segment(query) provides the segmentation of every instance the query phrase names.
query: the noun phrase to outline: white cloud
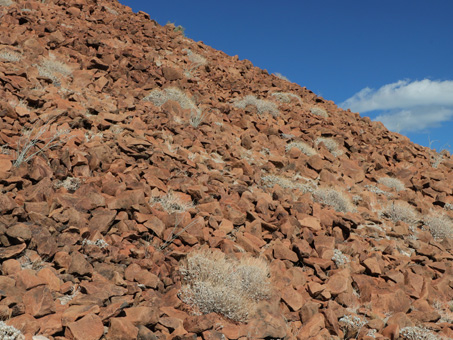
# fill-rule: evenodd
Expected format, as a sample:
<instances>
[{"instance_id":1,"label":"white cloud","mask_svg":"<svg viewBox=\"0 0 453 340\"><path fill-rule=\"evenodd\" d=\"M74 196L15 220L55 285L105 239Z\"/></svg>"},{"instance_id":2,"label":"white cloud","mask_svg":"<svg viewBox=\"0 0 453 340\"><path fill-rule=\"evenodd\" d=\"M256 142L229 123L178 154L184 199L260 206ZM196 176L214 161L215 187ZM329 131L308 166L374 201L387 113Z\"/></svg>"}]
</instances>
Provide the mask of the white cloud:
<instances>
[{"instance_id":1,"label":"white cloud","mask_svg":"<svg viewBox=\"0 0 453 340\"><path fill-rule=\"evenodd\" d=\"M431 106L433 107L416 107L403 110L397 110L378 115L375 120L380 121L390 130L397 132L404 131L409 132L413 132L440 126L442 122L448 121L453 118L453 108L437 107Z\"/></svg>"},{"instance_id":2,"label":"white cloud","mask_svg":"<svg viewBox=\"0 0 453 340\"><path fill-rule=\"evenodd\" d=\"M375 119L383 122L388 129L395 131L419 131L431 127L439 126L443 122L453 119L453 81L434 81L427 79L416 81L401 80L397 82L385 85L376 90L368 88L363 89L339 105L344 108L349 108L353 111L357 112L384 111Z\"/></svg>"}]
</instances>

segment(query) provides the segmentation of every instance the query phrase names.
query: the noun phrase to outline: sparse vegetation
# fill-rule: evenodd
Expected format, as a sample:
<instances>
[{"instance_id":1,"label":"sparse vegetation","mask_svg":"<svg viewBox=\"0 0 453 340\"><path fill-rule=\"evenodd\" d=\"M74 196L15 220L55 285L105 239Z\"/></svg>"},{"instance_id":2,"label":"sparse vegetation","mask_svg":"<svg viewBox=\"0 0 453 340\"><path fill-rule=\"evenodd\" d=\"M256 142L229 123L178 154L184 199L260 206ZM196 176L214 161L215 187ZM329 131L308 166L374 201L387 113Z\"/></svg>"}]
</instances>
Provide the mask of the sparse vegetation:
<instances>
[{"instance_id":1,"label":"sparse vegetation","mask_svg":"<svg viewBox=\"0 0 453 340\"><path fill-rule=\"evenodd\" d=\"M338 143L333 139L332 138L318 137L316 140L316 145L323 143L324 145L330 153L336 157L337 157L343 154L343 151L339 149Z\"/></svg>"},{"instance_id":2,"label":"sparse vegetation","mask_svg":"<svg viewBox=\"0 0 453 340\"><path fill-rule=\"evenodd\" d=\"M346 264L350 262L350 259L338 249L334 249L334 254L332 258L338 268L344 267Z\"/></svg>"},{"instance_id":3,"label":"sparse vegetation","mask_svg":"<svg viewBox=\"0 0 453 340\"><path fill-rule=\"evenodd\" d=\"M292 142L286 145L286 152L289 152L292 148L296 148L300 150L303 153L308 156L312 156L316 154L317 154L316 150L311 147L307 144L303 142L299 141L295 141L297 142Z\"/></svg>"},{"instance_id":4,"label":"sparse vegetation","mask_svg":"<svg viewBox=\"0 0 453 340\"><path fill-rule=\"evenodd\" d=\"M312 107L310 110L310 111L312 114L326 118L329 117L329 116L326 110L320 107Z\"/></svg>"},{"instance_id":5,"label":"sparse vegetation","mask_svg":"<svg viewBox=\"0 0 453 340\"><path fill-rule=\"evenodd\" d=\"M63 187L67 190L70 191L74 191L78 189L80 187L81 181L79 178L69 177L68 177L64 180L57 180L54 184L54 188L58 189L59 188Z\"/></svg>"},{"instance_id":6,"label":"sparse vegetation","mask_svg":"<svg viewBox=\"0 0 453 340\"><path fill-rule=\"evenodd\" d=\"M106 241L102 239L98 239L94 241L88 240L89 239L84 239L82 242L82 246L89 245L90 247L90 245L98 247L101 249L106 249L109 245Z\"/></svg>"},{"instance_id":7,"label":"sparse vegetation","mask_svg":"<svg viewBox=\"0 0 453 340\"><path fill-rule=\"evenodd\" d=\"M280 92L275 92L271 94L278 100L281 102L286 103L291 103L291 99L295 99L300 102L302 101L300 97L299 96L292 93Z\"/></svg>"},{"instance_id":8,"label":"sparse vegetation","mask_svg":"<svg viewBox=\"0 0 453 340\"><path fill-rule=\"evenodd\" d=\"M174 192L170 190L167 194L161 197L153 197L150 201L151 205L160 204L163 210L170 214L175 213L181 213L186 211L194 207L193 202L183 202Z\"/></svg>"},{"instance_id":9,"label":"sparse vegetation","mask_svg":"<svg viewBox=\"0 0 453 340\"><path fill-rule=\"evenodd\" d=\"M71 290L71 294L68 294L63 296L57 299L60 301L61 305L66 305L78 295L80 291L80 287L75 288L75 286L73 286Z\"/></svg>"},{"instance_id":10,"label":"sparse vegetation","mask_svg":"<svg viewBox=\"0 0 453 340\"><path fill-rule=\"evenodd\" d=\"M0 6L9 6L13 4L14 2L11 0L0 0Z\"/></svg>"},{"instance_id":11,"label":"sparse vegetation","mask_svg":"<svg viewBox=\"0 0 453 340\"><path fill-rule=\"evenodd\" d=\"M433 333L427 329L415 326L411 327L406 327L402 328L400 332L400 336L402 339L409 340L438 340L438 337Z\"/></svg>"},{"instance_id":12,"label":"sparse vegetation","mask_svg":"<svg viewBox=\"0 0 453 340\"><path fill-rule=\"evenodd\" d=\"M17 143L16 157L13 163L14 167L19 167L22 163L26 163L38 154L52 148L60 145L67 141L70 137L68 135L71 130L63 129L58 129L52 132L51 136L45 138L45 134L49 131L51 121L50 121L39 128L37 128L36 124L30 129L23 129L23 135ZM39 147L36 146L41 143L45 144ZM39 150L32 151L37 148Z\"/></svg>"},{"instance_id":13,"label":"sparse vegetation","mask_svg":"<svg viewBox=\"0 0 453 340\"><path fill-rule=\"evenodd\" d=\"M40 76L50 79L56 86L60 86L61 82L61 77L66 77L72 75L72 70L69 66L64 63L57 60L53 54L49 54L49 57L43 59L37 67L39 72Z\"/></svg>"},{"instance_id":14,"label":"sparse vegetation","mask_svg":"<svg viewBox=\"0 0 453 340\"><path fill-rule=\"evenodd\" d=\"M183 202L180 198L175 195L173 191L169 191L165 196L152 198L150 202L152 205L159 204L163 210L170 214L179 214L189 210L194 207L193 202ZM167 239L165 240L163 244L158 247L158 250L162 251L168 247L169 245L173 243L175 239L179 237L182 233L200 222L199 219L194 219L184 227L180 228L181 218L177 217L173 228ZM177 231L179 227L180 231Z\"/></svg>"},{"instance_id":15,"label":"sparse vegetation","mask_svg":"<svg viewBox=\"0 0 453 340\"><path fill-rule=\"evenodd\" d=\"M263 185L268 187L272 187L276 184L283 188L288 189L299 189L302 193L313 192L317 186L311 181L307 181L304 183L299 183L299 180L302 179L300 176L290 179L284 177L273 175L266 175L261 178Z\"/></svg>"},{"instance_id":16,"label":"sparse vegetation","mask_svg":"<svg viewBox=\"0 0 453 340\"><path fill-rule=\"evenodd\" d=\"M192 126L197 127L201 124L202 121L206 118L207 114L202 112L190 98L183 92L177 88L172 87L161 90L162 89L155 89L150 92L143 100L152 102L156 106L161 106L170 100L178 102L182 109L191 109L191 115L189 121Z\"/></svg>"},{"instance_id":17,"label":"sparse vegetation","mask_svg":"<svg viewBox=\"0 0 453 340\"><path fill-rule=\"evenodd\" d=\"M349 212L354 210L354 206L347 195L341 191L334 188L318 188L313 192L313 196L315 201L333 207L336 211L341 212Z\"/></svg>"},{"instance_id":18,"label":"sparse vegetation","mask_svg":"<svg viewBox=\"0 0 453 340\"><path fill-rule=\"evenodd\" d=\"M434 238L439 240L447 238L453 238L453 223L451 219L448 215L443 214L439 215L433 215L425 217L424 220L425 225L428 226L430 232Z\"/></svg>"},{"instance_id":19,"label":"sparse vegetation","mask_svg":"<svg viewBox=\"0 0 453 340\"><path fill-rule=\"evenodd\" d=\"M280 79L290 82L291 82L287 77L278 72L274 73L273 74L273 75Z\"/></svg>"},{"instance_id":20,"label":"sparse vegetation","mask_svg":"<svg viewBox=\"0 0 453 340\"><path fill-rule=\"evenodd\" d=\"M189 305L197 311L204 314L215 312L221 314L234 321L245 322L254 314L257 301L268 299L271 294L271 289L269 279L270 274L268 264L262 259L245 256L238 260L231 257L226 257L221 251L207 250L189 252L186 259L181 263L180 272L183 278L183 285L179 294L181 300Z\"/></svg>"},{"instance_id":21,"label":"sparse vegetation","mask_svg":"<svg viewBox=\"0 0 453 340\"><path fill-rule=\"evenodd\" d=\"M279 111L276 104L272 102L266 100L258 99L254 96L252 95L248 95L241 100L237 100L234 102L234 106L238 108L245 109L247 106L252 105L250 106L255 106L257 109L258 114L263 114L267 112L273 116L275 117L279 115Z\"/></svg>"},{"instance_id":22,"label":"sparse vegetation","mask_svg":"<svg viewBox=\"0 0 453 340\"><path fill-rule=\"evenodd\" d=\"M17 62L21 60L22 59L22 55L16 52L5 49L4 49L0 51L0 60L12 62Z\"/></svg>"},{"instance_id":23,"label":"sparse vegetation","mask_svg":"<svg viewBox=\"0 0 453 340\"><path fill-rule=\"evenodd\" d=\"M383 184L383 185L396 190L397 192L405 190L405 187L404 183L399 180L400 179L389 177L383 177L378 179L378 183Z\"/></svg>"},{"instance_id":24,"label":"sparse vegetation","mask_svg":"<svg viewBox=\"0 0 453 340\"><path fill-rule=\"evenodd\" d=\"M0 321L0 339L5 340L21 340L25 339L25 336L17 329L15 327L6 325L6 323L2 321Z\"/></svg>"},{"instance_id":25,"label":"sparse vegetation","mask_svg":"<svg viewBox=\"0 0 453 340\"><path fill-rule=\"evenodd\" d=\"M200 66L207 65L207 59L202 56L196 53L195 53L189 49L183 49L182 51L186 53L189 58L189 60L192 64L190 68L189 69L185 71L186 75L186 76L190 77L193 70L194 70L200 67Z\"/></svg>"},{"instance_id":26,"label":"sparse vegetation","mask_svg":"<svg viewBox=\"0 0 453 340\"><path fill-rule=\"evenodd\" d=\"M392 201L387 204L380 213L381 216L387 218L391 220L395 223L401 221L410 225L415 224L418 220L418 215L415 209L411 205L404 201Z\"/></svg>"},{"instance_id":27,"label":"sparse vegetation","mask_svg":"<svg viewBox=\"0 0 453 340\"><path fill-rule=\"evenodd\" d=\"M355 316L348 315L344 316L338 320L340 325L344 331L345 333L345 339L350 339L357 338L358 335L363 326L367 324L367 321L360 318L361 317Z\"/></svg>"},{"instance_id":28,"label":"sparse vegetation","mask_svg":"<svg viewBox=\"0 0 453 340\"><path fill-rule=\"evenodd\" d=\"M384 195L388 197L394 196L390 193L381 189L374 185L365 185L364 187L370 192L380 195Z\"/></svg>"}]
</instances>

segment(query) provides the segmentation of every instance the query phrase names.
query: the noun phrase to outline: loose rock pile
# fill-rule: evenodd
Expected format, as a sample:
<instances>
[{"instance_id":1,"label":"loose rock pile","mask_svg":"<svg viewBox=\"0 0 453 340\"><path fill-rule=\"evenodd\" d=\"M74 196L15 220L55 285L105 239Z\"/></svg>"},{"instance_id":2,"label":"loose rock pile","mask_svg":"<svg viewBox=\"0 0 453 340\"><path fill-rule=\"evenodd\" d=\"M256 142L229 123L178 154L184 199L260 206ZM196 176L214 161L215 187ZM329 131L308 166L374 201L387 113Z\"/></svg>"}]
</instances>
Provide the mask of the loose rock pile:
<instances>
[{"instance_id":1,"label":"loose rock pile","mask_svg":"<svg viewBox=\"0 0 453 340\"><path fill-rule=\"evenodd\" d=\"M0 1L0 320L0 335L30 339L323 339L453 339L453 158L446 152L440 154L410 142L406 137L387 131L383 125L340 108L310 91L255 67L250 63L188 39L173 25L160 26L145 13L136 13L114 1L70 0L4 1ZM205 254L218 261L198 261L188 272L188 259ZM244 288L253 295L265 289L260 299L242 298ZM202 275L218 270L220 275L202 279ZM219 292L231 294L231 299L217 299ZM228 269L232 279L221 272Z\"/></svg>"}]
</instances>

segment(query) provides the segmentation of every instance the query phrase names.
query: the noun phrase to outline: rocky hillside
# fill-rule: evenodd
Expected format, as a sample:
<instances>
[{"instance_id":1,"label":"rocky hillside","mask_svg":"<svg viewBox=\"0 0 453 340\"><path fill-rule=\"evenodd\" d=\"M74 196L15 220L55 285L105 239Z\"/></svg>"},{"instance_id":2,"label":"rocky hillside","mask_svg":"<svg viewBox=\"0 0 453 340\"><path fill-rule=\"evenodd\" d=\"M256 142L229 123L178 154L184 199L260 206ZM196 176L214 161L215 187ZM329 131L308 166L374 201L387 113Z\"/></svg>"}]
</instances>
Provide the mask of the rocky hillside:
<instances>
[{"instance_id":1,"label":"rocky hillside","mask_svg":"<svg viewBox=\"0 0 453 340\"><path fill-rule=\"evenodd\" d=\"M0 339L112 339L370 339L453 339L453 158L447 153L440 154L418 145L359 114L343 110L305 88L253 66L249 60L240 60L185 37L180 28L170 24L161 27L144 12L136 13L112 0L0 0Z\"/></svg>"}]
</instances>

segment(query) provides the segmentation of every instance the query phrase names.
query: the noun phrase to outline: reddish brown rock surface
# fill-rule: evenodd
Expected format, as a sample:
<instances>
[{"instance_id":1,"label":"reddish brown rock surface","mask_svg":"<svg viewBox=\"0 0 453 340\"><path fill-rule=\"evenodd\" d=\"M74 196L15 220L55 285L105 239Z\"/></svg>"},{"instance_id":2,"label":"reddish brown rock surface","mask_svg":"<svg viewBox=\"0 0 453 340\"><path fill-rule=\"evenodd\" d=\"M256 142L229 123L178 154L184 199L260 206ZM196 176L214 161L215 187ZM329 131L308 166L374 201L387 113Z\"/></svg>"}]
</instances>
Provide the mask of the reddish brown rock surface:
<instances>
[{"instance_id":1,"label":"reddish brown rock surface","mask_svg":"<svg viewBox=\"0 0 453 340\"><path fill-rule=\"evenodd\" d=\"M350 336L362 339L396 339L410 329L448 338L453 335L453 222L453 158L447 153L439 154L354 113L343 110L305 88L269 74L245 61L186 38L172 25L160 26L145 13L136 13L112 0L0 1L0 317L30 339L37 334L54 340L85 339L344 339ZM265 259L270 266L272 295L252 312L247 322L234 322L217 313L201 314L180 299L182 279L180 265L188 253L202 247L219 249L228 256L240 258L248 254ZM252 105L240 106L240 99L253 95Z\"/></svg>"}]
</instances>

